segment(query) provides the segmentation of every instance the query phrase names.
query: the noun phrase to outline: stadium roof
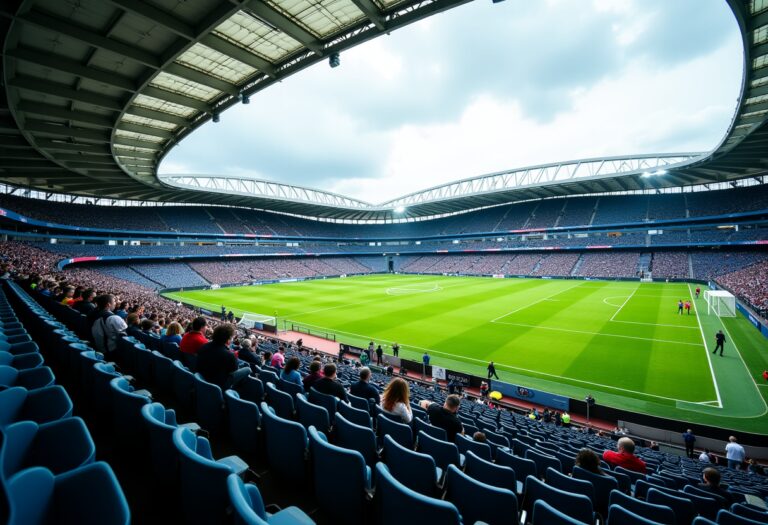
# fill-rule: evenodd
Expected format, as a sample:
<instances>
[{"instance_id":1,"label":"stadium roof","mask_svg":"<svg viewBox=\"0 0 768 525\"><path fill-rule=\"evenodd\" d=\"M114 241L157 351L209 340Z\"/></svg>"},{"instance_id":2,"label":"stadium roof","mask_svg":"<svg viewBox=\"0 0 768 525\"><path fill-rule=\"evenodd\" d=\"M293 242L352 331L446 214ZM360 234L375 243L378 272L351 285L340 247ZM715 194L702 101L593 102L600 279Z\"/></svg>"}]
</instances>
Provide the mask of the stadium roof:
<instances>
[{"instance_id":1,"label":"stadium roof","mask_svg":"<svg viewBox=\"0 0 768 525\"><path fill-rule=\"evenodd\" d=\"M742 33L745 72L738 108L723 141L711 152L593 159L513 170L454 182L375 205L316 189L221 175L157 175L157 169L165 154L188 134L229 107L248 99L273 83L355 45L431 15L461 5L469 0L200 0L181 2L174 0L8 0L0 10L0 25L4 33L0 110L0 179L6 183L48 191L120 199L240 205L326 218L369 220L430 216L518 200L576 194L661 188L729 181L768 173L768 0L727 0Z\"/></svg>"}]
</instances>

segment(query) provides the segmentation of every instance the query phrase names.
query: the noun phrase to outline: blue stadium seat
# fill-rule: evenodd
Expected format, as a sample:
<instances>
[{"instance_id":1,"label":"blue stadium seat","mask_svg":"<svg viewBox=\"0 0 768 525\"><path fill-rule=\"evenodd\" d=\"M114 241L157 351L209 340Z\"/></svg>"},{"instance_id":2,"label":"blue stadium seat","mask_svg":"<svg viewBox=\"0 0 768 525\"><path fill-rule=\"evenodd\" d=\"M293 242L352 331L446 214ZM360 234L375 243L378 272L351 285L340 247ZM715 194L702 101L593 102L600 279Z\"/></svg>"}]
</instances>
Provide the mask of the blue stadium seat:
<instances>
[{"instance_id":1,"label":"blue stadium seat","mask_svg":"<svg viewBox=\"0 0 768 525\"><path fill-rule=\"evenodd\" d=\"M302 393L297 393L294 398L298 415L298 421L306 428L313 426L318 430L325 433L329 432L331 424L329 415L326 408L310 403Z\"/></svg>"},{"instance_id":2,"label":"blue stadium seat","mask_svg":"<svg viewBox=\"0 0 768 525\"><path fill-rule=\"evenodd\" d=\"M672 495L654 488L649 488L646 500L648 503L668 506L672 509L675 515L677 525L689 525L697 513L691 500L685 498Z\"/></svg>"},{"instance_id":3,"label":"blue stadium seat","mask_svg":"<svg viewBox=\"0 0 768 525\"><path fill-rule=\"evenodd\" d=\"M525 458L534 461L537 466L537 471L540 477L546 478L547 469L552 468L558 472L562 472L562 466L559 459L553 456L543 453L537 449L530 448L525 453Z\"/></svg>"},{"instance_id":4,"label":"blue stadium seat","mask_svg":"<svg viewBox=\"0 0 768 525\"><path fill-rule=\"evenodd\" d=\"M383 446L385 436L390 436L398 443L407 448L412 449L413 447L413 434L411 426L396 422L382 414L377 415L377 434L382 445Z\"/></svg>"},{"instance_id":5,"label":"blue stadium seat","mask_svg":"<svg viewBox=\"0 0 768 525\"><path fill-rule=\"evenodd\" d=\"M227 487L230 502L234 510L234 525L266 525L270 524L279 525L314 525L314 521L302 511L296 507L290 507L273 514L267 513L260 493L257 487L251 483L244 483L240 477L234 474L230 474L227 479Z\"/></svg>"},{"instance_id":6,"label":"blue stadium seat","mask_svg":"<svg viewBox=\"0 0 768 525\"><path fill-rule=\"evenodd\" d=\"M393 477L384 463L376 463L377 494L381 497L381 516L382 522L387 524L406 523L403 519L407 515L409 524L422 524L433 523L443 525L461 525L462 522L457 508L451 503L437 499L428 497L410 489Z\"/></svg>"},{"instance_id":7,"label":"blue stadium seat","mask_svg":"<svg viewBox=\"0 0 768 525\"><path fill-rule=\"evenodd\" d=\"M581 522L574 519L553 507L545 501L539 500L534 503L532 515L532 525L585 525Z\"/></svg>"},{"instance_id":8,"label":"blue stadium seat","mask_svg":"<svg viewBox=\"0 0 768 525\"><path fill-rule=\"evenodd\" d=\"M178 471L178 453L173 444L173 433L178 427L174 410L166 409L161 403L151 403L141 407L141 413L148 430L152 473L156 478L159 486L173 488L177 485Z\"/></svg>"},{"instance_id":9,"label":"blue stadium seat","mask_svg":"<svg viewBox=\"0 0 768 525\"><path fill-rule=\"evenodd\" d=\"M607 517L608 505L610 495L613 490L618 490L619 486L617 480L611 476L596 474L578 466L573 466L572 478L588 481L592 484L595 496L593 502L597 511L604 519Z\"/></svg>"},{"instance_id":10,"label":"blue stadium seat","mask_svg":"<svg viewBox=\"0 0 768 525\"><path fill-rule=\"evenodd\" d=\"M464 456L460 454L458 448L455 443L437 439L421 431L417 435L417 451L430 455L434 459L437 466L445 471L450 464L462 468L464 465Z\"/></svg>"},{"instance_id":11,"label":"blue stadium seat","mask_svg":"<svg viewBox=\"0 0 768 525\"><path fill-rule=\"evenodd\" d=\"M523 482L529 475L531 476L538 477L537 466L532 460L526 459L510 453L502 451L498 451L496 460L496 464L512 468L515 472L517 479Z\"/></svg>"},{"instance_id":12,"label":"blue stadium seat","mask_svg":"<svg viewBox=\"0 0 768 525\"><path fill-rule=\"evenodd\" d=\"M309 392L308 399L311 403L324 407L328 412L331 422L334 421L337 408L339 401L335 396L322 393L311 387Z\"/></svg>"},{"instance_id":13,"label":"blue stadium seat","mask_svg":"<svg viewBox=\"0 0 768 525\"><path fill-rule=\"evenodd\" d=\"M591 482L570 477L549 467L545 473L545 476L547 484L567 492L587 496L595 506L595 492Z\"/></svg>"},{"instance_id":14,"label":"blue stadium seat","mask_svg":"<svg viewBox=\"0 0 768 525\"><path fill-rule=\"evenodd\" d=\"M764 523L768 523L768 513L765 509L761 510L754 506L738 503L734 503L729 510L736 515Z\"/></svg>"},{"instance_id":15,"label":"blue stadium seat","mask_svg":"<svg viewBox=\"0 0 768 525\"><path fill-rule=\"evenodd\" d=\"M252 376L248 376L244 378L234 387L242 399L258 404L260 404L264 399L265 390L263 382L259 379Z\"/></svg>"},{"instance_id":16,"label":"blue stadium seat","mask_svg":"<svg viewBox=\"0 0 768 525\"><path fill-rule=\"evenodd\" d=\"M227 411L229 434L235 447L239 452L253 458L256 454L262 441L261 434L261 426L262 416L257 404L241 398L236 390L228 389L224 395Z\"/></svg>"},{"instance_id":17,"label":"blue stadium seat","mask_svg":"<svg viewBox=\"0 0 768 525\"><path fill-rule=\"evenodd\" d=\"M41 354L34 352L25 354L15 355L6 351L0 351L0 365L6 366L10 366L19 370L24 370L42 366L44 360Z\"/></svg>"},{"instance_id":18,"label":"blue stadium seat","mask_svg":"<svg viewBox=\"0 0 768 525\"><path fill-rule=\"evenodd\" d=\"M173 361L158 351L154 351L151 353L152 363L152 385L161 391L170 393L172 392L173 376Z\"/></svg>"},{"instance_id":19,"label":"blue stadium seat","mask_svg":"<svg viewBox=\"0 0 768 525\"><path fill-rule=\"evenodd\" d=\"M626 494L630 494L632 489L632 479L625 474L620 473L603 466L603 470L604 474L608 475L616 479L619 486L620 491Z\"/></svg>"},{"instance_id":20,"label":"blue stadium seat","mask_svg":"<svg viewBox=\"0 0 768 525\"><path fill-rule=\"evenodd\" d=\"M3 429L6 438L0 447L0 483L23 469L37 466L46 468L56 475L75 469L94 462L96 449L90 434L83 420L77 417L70 417L42 424L38 424L32 421L22 421L9 425Z\"/></svg>"},{"instance_id":21,"label":"blue stadium seat","mask_svg":"<svg viewBox=\"0 0 768 525\"><path fill-rule=\"evenodd\" d=\"M704 490L692 485L686 485L683 489L684 493L698 496L711 498L715 500L720 508L727 508L729 505L728 501L723 497L715 493ZM715 514L716 517L716 511Z\"/></svg>"},{"instance_id":22,"label":"blue stadium seat","mask_svg":"<svg viewBox=\"0 0 768 525\"><path fill-rule=\"evenodd\" d=\"M577 520L587 524L594 523L596 519L590 499L582 495L569 493L545 484L537 478L529 475L525 480L523 509L530 513L533 509L533 503L538 500L544 500L558 510L568 515Z\"/></svg>"},{"instance_id":23,"label":"blue stadium seat","mask_svg":"<svg viewBox=\"0 0 768 525\"><path fill-rule=\"evenodd\" d=\"M357 409L347 402L338 402L337 409L337 413L343 415L346 419L346 420L355 424L372 428L372 419L369 412L366 410Z\"/></svg>"},{"instance_id":24,"label":"blue stadium seat","mask_svg":"<svg viewBox=\"0 0 768 525\"><path fill-rule=\"evenodd\" d=\"M518 522L518 501L514 492L507 489L491 486L476 480L460 471L455 465L449 465L446 475L446 499L456 505L465 523L474 523L479 521L492 525L502 525Z\"/></svg>"},{"instance_id":25,"label":"blue stadium seat","mask_svg":"<svg viewBox=\"0 0 768 525\"><path fill-rule=\"evenodd\" d=\"M669 506L649 503L630 496L619 490L615 490L611 492L609 499L609 507L617 505L647 519L653 520L665 525L675 525L676 519L674 512Z\"/></svg>"},{"instance_id":26,"label":"blue stadium seat","mask_svg":"<svg viewBox=\"0 0 768 525\"><path fill-rule=\"evenodd\" d=\"M141 413L142 406L152 402L150 394L143 390L135 390L125 377L116 377L109 383L112 390L113 408L112 418L115 435L115 441L130 450L136 452L142 450L146 441L147 432Z\"/></svg>"},{"instance_id":27,"label":"blue stadium seat","mask_svg":"<svg viewBox=\"0 0 768 525\"><path fill-rule=\"evenodd\" d=\"M724 509L723 509L718 512L716 521L718 525L762 525L766 523L766 521L758 521L745 516L739 515Z\"/></svg>"},{"instance_id":28,"label":"blue stadium seat","mask_svg":"<svg viewBox=\"0 0 768 525\"><path fill-rule=\"evenodd\" d=\"M304 394L304 390L302 385L281 379L276 383L276 387L280 390L289 394L294 397L299 393Z\"/></svg>"},{"instance_id":29,"label":"blue stadium seat","mask_svg":"<svg viewBox=\"0 0 768 525\"><path fill-rule=\"evenodd\" d=\"M466 458L466 473L473 478L488 485L509 490L518 494L522 493L522 482L517 480L514 470L509 467L495 464L479 457L472 451L468 451Z\"/></svg>"},{"instance_id":30,"label":"blue stadium seat","mask_svg":"<svg viewBox=\"0 0 768 525\"><path fill-rule=\"evenodd\" d=\"M47 469L40 467L29 468L20 472L8 480L7 487L10 510L8 525L126 525L130 523L129 507L121 488L111 469L106 463L98 462L55 476Z\"/></svg>"},{"instance_id":31,"label":"blue stadium seat","mask_svg":"<svg viewBox=\"0 0 768 525\"><path fill-rule=\"evenodd\" d=\"M25 420L30 420L39 423L44 423L71 416L73 407L72 402L64 389L60 386L56 385L30 391L20 387L9 388L0 392L0 428L12 423Z\"/></svg>"},{"instance_id":32,"label":"blue stadium seat","mask_svg":"<svg viewBox=\"0 0 768 525\"><path fill-rule=\"evenodd\" d=\"M172 437L173 443L179 455L182 504L186 523L204 524L219 523L224 517L229 501L226 480L230 474L242 475L248 468L247 464L235 455L217 461L213 458L208 440L195 434L187 428L181 427L174 430Z\"/></svg>"},{"instance_id":33,"label":"blue stadium seat","mask_svg":"<svg viewBox=\"0 0 768 525\"><path fill-rule=\"evenodd\" d=\"M399 444L390 435L386 435L384 439L383 456L391 474L402 483L411 489L426 496L439 497L439 483L443 474L443 470L436 466L434 459L428 455L414 451Z\"/></svg>"},{"instance_id":34,"label":"blue stadium seat","mask_svg":"<svg viewBox=\"0 0 768 525\"><path fill-rule=\"evenodd\" d=\"M413 430L416 433L423 432L435 438L443 441L447 441L447 434L445 430L441 428L436 427L423 420L418 418L414 418L412 422Z\"/></svg>"},{"instance_id":35,"label":"blue stadium seat","mask_svg":"<svg viewBox=\"0 0 768 525\"><path fill-rule=\"evenodd\" d=\"M486 443L475 441L470 437L461 434L457 434L455 440L458 449L461 454L466 455L469 450L473 451L477 456L489 461L493 460L492 447Z\"/></svg>"},{"instance_id":36,"label":"blue stadium seat","mask_svg":"<svg viewBox=\"0 0 768 525\"><path fill-rule=\"evenodd\" d=\"M277 476L296 485L303 485L306 481L306 472L304 460L308 444L306 429L301 424L277 416L272 408L263 401L261 405L262 419L268 463Z\"/></svg>"},{"instance_id":37,"label":"blue stadium seat","mask_svg":"<svg viewBox=\"0 0 768 525\"><path fill-rule=\"evenodd\" d=\"M195 403L197 419L200 425L212 435L220 434L223 428L225 417L224 397L221 388L217 385L206 381L198 372L193 375L195 383Z\"/></svg>"},{"instance_id":38,"label":"blue stadium seat","mask_svg":"<svg viewBox=\"0 0 768 525\"><path fill-rule=\"evenodd\" d=\"M194 405L195 379L193 373L186 368L180 361L174 361L172 372L172 388L174 397L179 409L186 413L192 413Z\"/></svg>"},{"instance_id":39,"label":"blue stadium seat","mask_svg":"<svg viewBox=\"0 0 768 525\"><path fill-rule=\"evenodd\" d=\"M13 367L0 365L0 388L21 387L31 390L53 385L55 382L55 378L50 368L46 366L20 370Z\"/></svg>"},{"instance_id":40,"label":"blue stadium seat","mask_svg":"<svg viewBox=\"0 0 768 525\"><path fill-rule=\"evenodd\" d=\"M294 419L295 411L294 401L292 396L276 388L275 384L271 383L266 383L266 398L267 402L275 411L278 416L282 418L291 420Z\"/></svg>"},{"instance_id":41,"label":"blue stadium seat","mask_svg":"<svg viewBox=\"0 0 768 525\"><path fill-rule=\"evenodd\" d=\"M348 393L347 395L350 405L356 409L368 412L370 415L371 411L371 405L368 400Z\"/></svg>"},{"instance_id":42,"label":"blue stadium seat","mask_svg":"<svg viewBox=\"0 0 768 525\"><path fill-rule=\"evenodd\" d=\"M371 488L371 469L367 466L363 457L359 452L347 449L328 443L326 436L314 427L308 429L310 454L313 467L315 495L320 506L332 519L334 523L342 523L355 525L363 522L367 495ZM338 500L339 480L343 480L344 494L344 500L341 506Z\"/></svg>"},{"instance_id":43,"label":"blue stadium seat","mask_svg":"<svg viewBox=\"0 0 768 525\"><path fill-rule=\"evenodd\" d=\"M114 378L121 376L113 364L104 362L98 362L93 365L93 374L92 393L91 400L95 410L98 415L103 415L109 412L112 406L112 395L110 383Z\"/></svg>"},{"instance_id":44,"label":"blue stadium seat","mask_svg":"<svg viewBox=\"0 0 768 525\"><path fill-rule=\"evenodd\" d=\"M614 504L609 507L607 525L661 525L661 523L635 513L619 505Z\"/></svg>"}]
</instances>

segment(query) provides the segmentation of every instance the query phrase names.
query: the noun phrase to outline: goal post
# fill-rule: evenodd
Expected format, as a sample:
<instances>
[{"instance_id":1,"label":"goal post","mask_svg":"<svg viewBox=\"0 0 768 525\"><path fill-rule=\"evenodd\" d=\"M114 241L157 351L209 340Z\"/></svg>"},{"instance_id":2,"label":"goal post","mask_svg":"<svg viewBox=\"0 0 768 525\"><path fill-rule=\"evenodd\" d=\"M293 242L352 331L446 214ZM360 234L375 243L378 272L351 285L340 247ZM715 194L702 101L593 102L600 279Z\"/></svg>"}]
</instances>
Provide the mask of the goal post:
<instances>
[{"instance_id":1,"label":"goal post","mask_svg":"<svg viewBox=\"0 0 768 525\"><path fill-rule=\"evenodd\" d=\"M265 330L265 326L276 328L277 324L277 320L276 317L267 315L249 312L244 312L238 324L240 326L247 329Z\"/></svg>"},{"instance_id":2,"label":"goal post","mask_svg":"<svg viewBox=\"0 0 768 525\"><path fill-rule=\"evenodd\" d=\"M713 314L719 317L736 317L736 298L732 293L722 290L706 290L704 293L704 297L707 304L707 314Z\"/></svg>"}]
</instances>

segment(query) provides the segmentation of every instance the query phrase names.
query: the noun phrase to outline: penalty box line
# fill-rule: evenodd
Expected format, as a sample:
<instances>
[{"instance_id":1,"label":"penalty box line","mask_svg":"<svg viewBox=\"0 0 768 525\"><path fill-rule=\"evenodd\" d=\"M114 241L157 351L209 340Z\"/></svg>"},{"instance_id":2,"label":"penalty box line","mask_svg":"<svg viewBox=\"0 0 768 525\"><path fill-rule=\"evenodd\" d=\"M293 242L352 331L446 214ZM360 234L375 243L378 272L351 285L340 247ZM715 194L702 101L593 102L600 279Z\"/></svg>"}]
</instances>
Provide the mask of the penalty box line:
<instances>
[{"instance_id":1,"label":"penalty box line","mask_svg":"<svg viewBox=\"0 0 768 525\"><path fill-rule=\"evenodd\" d=\"M528 304L517 308L498 317L489 321L492 323L497 322L501 319L518 312L533 306L544 301L551 299L551 298L571 290L582 285L585 281L581 281L576 285L557 292Z\"/></svg>"}]
</instances>

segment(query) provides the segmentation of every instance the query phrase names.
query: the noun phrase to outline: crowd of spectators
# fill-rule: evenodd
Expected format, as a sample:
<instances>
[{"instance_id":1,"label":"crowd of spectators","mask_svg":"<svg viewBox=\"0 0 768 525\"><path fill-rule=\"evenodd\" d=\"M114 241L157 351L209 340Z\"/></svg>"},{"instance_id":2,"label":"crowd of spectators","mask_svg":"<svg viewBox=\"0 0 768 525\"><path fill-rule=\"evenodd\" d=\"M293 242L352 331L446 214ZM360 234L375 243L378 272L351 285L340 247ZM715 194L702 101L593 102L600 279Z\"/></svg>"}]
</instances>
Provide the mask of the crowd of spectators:
<instances>
[{"instance_id":1,"label":"crowd of spectators","mask_svg":"<svg viewBox=\"0 0 768 525\"><path fill-rule=\"evenodd\" d=\"M749 303L764 317L768 312L768 275L768 259L743 269L720 276L716 281L728 289L735 295Z\"/></svg>"},{"instance_id":2,"label":"crowd of spectators","mask_svg":"<svg viewBox=\"0 0 768 525\"><path fill-rule=\"evenodd\" d=\"M573 269L580 256L578 253L564 253L560 254L553 254L545 255L540 261L535 269L531 273L531 275L540 276L570 276Z\"/></svg>"},{"instance_id":3,"label":"crowd of spectators","mask_svg":"<svg viewBox=\"0 0 768 525\"><path fill-rule=\"evenodd\" d=\"M596 205L598 199L594 197L567 198L563 213L557 225L561 227L570 226L586 226L591 224L591 220L595 212Z\"/></svg>"},{"instance_id":4,"label":"crowd of spectators","mask_svg":"<svg viewBox=\"0 0 768 525\"><path fill-rule=\"evenodd\" d=\"M712 280L718 276L734 272L766 260L768 260L768 254L764 252L756 251L730 252L713 251L709 252L692 252L691 255L695 279Z\"/></svg>"},{"instance_id":5,"label":"crowd of spectators","mask_svg":"<svg viewBox=\"0 0 768 525\"><path fill-rule=\"evenodd\" d=\"M581 260L581 264L577 270L574 275L588 277L635 277L638 273L639 252L610 252L608 253L583 253Z\"/></svg>"},{"instance_id":6,"label":"crowd of spectators","mask_svg":"<svg viewBox=\"0 0 768 525\"><path fill-rule=\"evenodd\" d=\"M676 278L683 279L689 277L689 267L688 254L685 252L658 252L653 254L651 270L654 278Z\"/></svg>"}]
</instances>

